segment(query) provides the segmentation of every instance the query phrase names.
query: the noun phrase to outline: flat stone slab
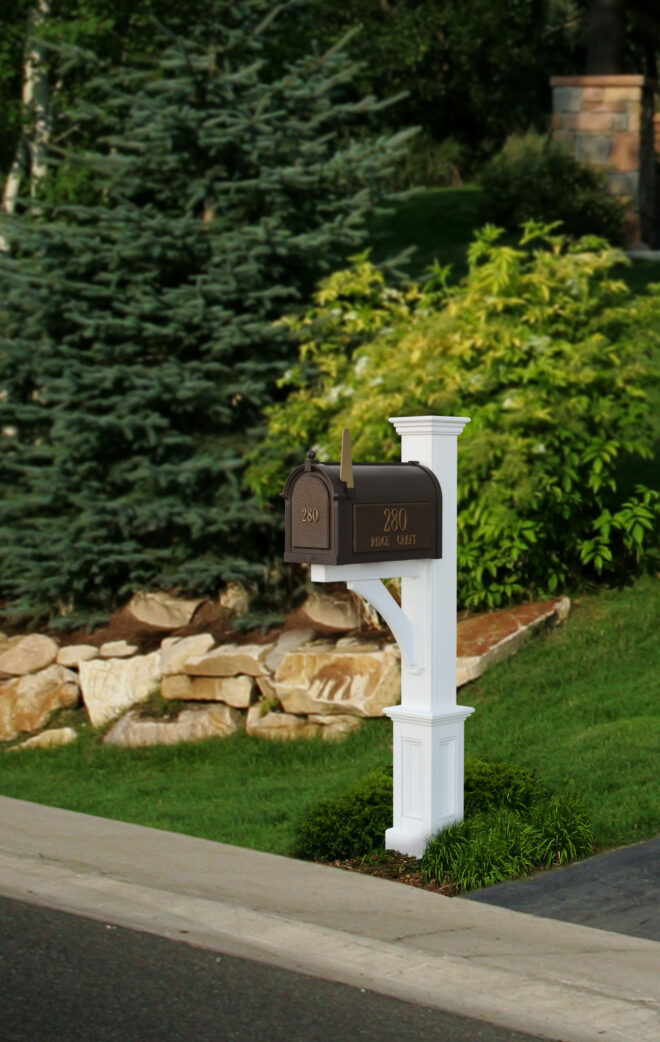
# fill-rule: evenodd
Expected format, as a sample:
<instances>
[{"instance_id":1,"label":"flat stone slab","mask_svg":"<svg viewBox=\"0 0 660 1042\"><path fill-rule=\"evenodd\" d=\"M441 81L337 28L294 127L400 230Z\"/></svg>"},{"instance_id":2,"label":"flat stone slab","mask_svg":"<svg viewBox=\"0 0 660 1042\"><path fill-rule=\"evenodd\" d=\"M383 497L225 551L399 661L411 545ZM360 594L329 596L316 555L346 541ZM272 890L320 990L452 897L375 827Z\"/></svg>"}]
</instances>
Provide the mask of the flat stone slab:
<instances>
[{"instance_id":1,"label":"flat stone slab","mask_svg":"<svg viewBox=\"0 0 660 1042\"><path fill-rule=\"evenodd\" d=\"M458 687L482 675L489 666L515 654L525 642L531 633L558 624L568 616L570 609L570 601L566 596L551 600L516 606L512 608L467 618L458 622L457 683Z\"/></svg>"}]
</instances>

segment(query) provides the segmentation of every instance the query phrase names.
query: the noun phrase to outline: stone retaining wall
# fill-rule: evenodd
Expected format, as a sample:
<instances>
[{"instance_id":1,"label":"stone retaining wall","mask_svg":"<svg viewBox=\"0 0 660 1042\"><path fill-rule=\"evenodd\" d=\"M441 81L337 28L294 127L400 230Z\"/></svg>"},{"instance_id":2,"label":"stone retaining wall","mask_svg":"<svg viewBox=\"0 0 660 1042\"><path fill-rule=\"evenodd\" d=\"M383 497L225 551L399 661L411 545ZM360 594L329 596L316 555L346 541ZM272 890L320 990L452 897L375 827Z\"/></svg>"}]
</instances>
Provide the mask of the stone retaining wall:
<instances>
[{"instance_id":1,"label":"stone retaining wall","mask_svg":"<svg viewBox=\"0 0 660 1042\"><path fill-rule=\"evenodd\" d=\"M7 750L52 746L77 740L76 728L58 725L57 711L83 707L87 719L109 745L142 746L224 737L241 729L254 736L277 740L318 736L326 740L342 738L368 717L382 717L383 709L400 701L400 660L398 648L374 623L358 598L329 594L312 594L290 626L263 643L217 643L210 633L162 637L159 648L144 655L127 641L65 645L46 635L0 636L0 740ZM492 663L517 651L531 630L563 620L570 604L562 598L459 622L459 656L457 664L457 686L476 678Z\"/></svg>"}]
</instances>

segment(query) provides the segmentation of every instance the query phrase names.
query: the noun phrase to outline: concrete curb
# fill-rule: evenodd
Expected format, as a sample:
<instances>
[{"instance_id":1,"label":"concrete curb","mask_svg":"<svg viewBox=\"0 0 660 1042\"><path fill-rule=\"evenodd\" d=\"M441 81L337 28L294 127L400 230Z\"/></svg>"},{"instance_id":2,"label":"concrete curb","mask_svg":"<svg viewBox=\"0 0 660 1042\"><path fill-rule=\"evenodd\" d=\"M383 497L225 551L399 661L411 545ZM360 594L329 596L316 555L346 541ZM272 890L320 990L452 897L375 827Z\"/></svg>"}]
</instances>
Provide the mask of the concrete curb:
<instances>
[{"instance_id":1,"label":"concrete curb","mask_svg":"<svg viewBox=\"0 0 660 1042\"><path fill-rule=\"evenodd\" d=\"M660 1032L658 981L660 977L660 943L534 917L472 902L457 901L397 884L220 844L0 797L0 892L12 897L332 980L566 1042L656 1042Z\"/></svg>"}]
</instances>

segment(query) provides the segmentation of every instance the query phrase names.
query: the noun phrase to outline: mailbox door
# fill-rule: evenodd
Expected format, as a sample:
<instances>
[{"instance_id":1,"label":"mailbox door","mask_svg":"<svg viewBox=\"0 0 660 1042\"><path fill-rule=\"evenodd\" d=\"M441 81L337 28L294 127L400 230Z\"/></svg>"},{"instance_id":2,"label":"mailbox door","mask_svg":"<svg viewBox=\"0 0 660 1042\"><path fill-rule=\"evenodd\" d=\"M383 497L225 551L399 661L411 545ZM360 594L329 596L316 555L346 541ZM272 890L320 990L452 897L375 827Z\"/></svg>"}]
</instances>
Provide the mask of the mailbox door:
<instances>
[{"instance_id":1,"label":"mailbox door","mask_svg":"<svg viewBox=\"0 0 660 1042\"><path fill-rule=\"evenodd\" d=\"M323 480L312 473L305 473L298 478L293 489L290 504L291 550L306 549L329 550L331 545L331 516L329 492Z\"/></svg>"}]
</instances>

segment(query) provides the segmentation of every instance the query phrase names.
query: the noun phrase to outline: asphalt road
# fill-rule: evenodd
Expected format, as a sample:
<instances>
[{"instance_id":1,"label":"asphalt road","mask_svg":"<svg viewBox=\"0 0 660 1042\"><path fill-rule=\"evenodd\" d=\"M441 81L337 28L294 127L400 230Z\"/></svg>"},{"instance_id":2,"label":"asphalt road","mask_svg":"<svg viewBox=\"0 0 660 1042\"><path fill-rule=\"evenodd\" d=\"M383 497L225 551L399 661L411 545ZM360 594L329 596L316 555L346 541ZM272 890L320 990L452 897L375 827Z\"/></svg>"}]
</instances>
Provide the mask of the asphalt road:
<instances>
[{"instance_id":1,"label":"asphalt road","mask_svg":"<svg viewBox=\"0 0 660 1042\"><path fill-rule=\"evenodd\" d=\"M521 912L638 937L660 942L660 916L658 908L658 895L660 891L660 837L649 841L609 851L580 862L513 882L501 884L463 895L462 899L477 901Z\"/></svg>"},{"instance_id":2,"label":"asphalt road","mask_svg":"<svg viewBox=\"0 0 660 1042\"><path fill-rule=\"evenodd\" d=\"M235 1042L431 1042L541 1042L538 1038L366 991L279 969L65 913L0 897L0 1034L4 1042Z\"/></svg>"}]
</instances>

